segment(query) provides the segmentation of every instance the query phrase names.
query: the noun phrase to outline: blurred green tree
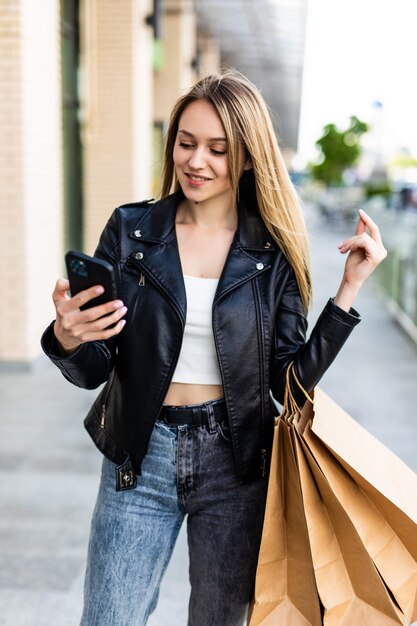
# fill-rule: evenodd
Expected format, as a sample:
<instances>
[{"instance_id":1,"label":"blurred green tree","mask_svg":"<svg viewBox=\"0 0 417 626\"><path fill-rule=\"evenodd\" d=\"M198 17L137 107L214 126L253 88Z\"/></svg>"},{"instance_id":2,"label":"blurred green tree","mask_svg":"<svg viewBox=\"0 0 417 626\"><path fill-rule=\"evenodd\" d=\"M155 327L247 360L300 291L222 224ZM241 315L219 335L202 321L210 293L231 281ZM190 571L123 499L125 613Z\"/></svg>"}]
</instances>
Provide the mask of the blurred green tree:
<instances>
[{"instance_id":1,"label":"blurred green tree","mask_svg":"<svg viewBox=\"0 0 417 626\"><path fill-rule=\"evenodd\" d=\"M343 184L343 175L346 170L351 167L357 162L361 152L360 140L362 135L368 131L368 125L360 120L355 116L351 116L349 127L345 130L339 130L335 124L328 124L323 129L323 135L315 142L321 152L321 159L319 163L310 166L313 179L323 182L328 186L339 186Z\"/></svg>"}]
</instances>

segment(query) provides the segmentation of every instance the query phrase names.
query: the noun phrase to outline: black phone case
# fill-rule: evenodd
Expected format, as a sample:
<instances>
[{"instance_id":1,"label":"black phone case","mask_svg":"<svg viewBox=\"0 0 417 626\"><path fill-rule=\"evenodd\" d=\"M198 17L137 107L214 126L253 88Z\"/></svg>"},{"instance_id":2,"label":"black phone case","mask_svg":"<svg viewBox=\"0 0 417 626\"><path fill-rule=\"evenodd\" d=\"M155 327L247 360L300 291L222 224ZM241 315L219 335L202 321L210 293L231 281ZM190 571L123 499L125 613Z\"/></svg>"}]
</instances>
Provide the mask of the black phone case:
<instances>
[{"instance_id":1,"label":"black phone case","mask_svg":"<svg viewBox=\"0 0 417 626\"><path fill-rule=\"evenodd\" d=\"M75 296L79 292L95 285L102 285L105 289L104 293L91 300L81 307L82 310L103 304L109 301L117 298L114 276L114 269L112 265L106 261L92 257L76 251L68 251L65 256L65 260L68 278L70 285L71 296Z\"/></svg>"}]
</instances>

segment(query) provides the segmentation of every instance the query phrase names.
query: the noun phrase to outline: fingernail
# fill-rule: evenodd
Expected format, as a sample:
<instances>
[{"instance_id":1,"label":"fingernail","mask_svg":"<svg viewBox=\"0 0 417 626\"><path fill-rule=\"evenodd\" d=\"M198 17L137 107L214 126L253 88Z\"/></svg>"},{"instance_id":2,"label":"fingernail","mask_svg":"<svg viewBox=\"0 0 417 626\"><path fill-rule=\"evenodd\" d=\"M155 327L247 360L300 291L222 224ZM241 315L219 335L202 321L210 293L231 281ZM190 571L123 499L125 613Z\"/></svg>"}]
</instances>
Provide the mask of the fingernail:
<instances>
[{"instance_id":1,"label":"fingernail","mask_svg":"<svg viewBox=\"0 0 417 626\"><path fill-rule=\"evenodd\" d=\"M104 293L105 290L104 290L103 286L98 286L97 288L96 286L95 292L96 294L100 294Z\"/></svg>"},{"instance_id":2,"label":"fingernail","mask_svg":"<svg viewBox=\"0 0 417 626\"><path fill-rule=\"evenodd\" d=\"M125 326L126 322L126 320L121 320L121 321L120 323L122 328Z\"/></svg>"},{"instance_id":3,"label":"fingernail","mask_svg":"<svg viewBox=\"0 0 417 626\"><path fill-rule=\"evenodd\" d=\"M113 307L116 309L118 309L124 306L124 303L122 301L118 300L117 300L113 303Z\"/></svg>"}]
</instances>

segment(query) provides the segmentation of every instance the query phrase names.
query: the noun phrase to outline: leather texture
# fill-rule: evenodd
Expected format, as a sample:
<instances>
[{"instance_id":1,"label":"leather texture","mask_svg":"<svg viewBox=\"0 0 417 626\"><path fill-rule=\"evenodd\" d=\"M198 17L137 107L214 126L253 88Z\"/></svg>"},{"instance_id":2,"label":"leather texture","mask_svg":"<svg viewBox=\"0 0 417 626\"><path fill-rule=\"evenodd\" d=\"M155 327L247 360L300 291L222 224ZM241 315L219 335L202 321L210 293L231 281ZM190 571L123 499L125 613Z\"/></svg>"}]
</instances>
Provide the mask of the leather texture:
<instances>
[{"instance_id":1,"label":"leather texture","mask_svg":"<svg viewBox=\"0 0 417 626\"><path fill-rule=\"evenodd\" d=\"M67 358L60 355L51 324L42 337L42 348L68 380L77 386L90 389L106 383L85 419L85 425L96 445L109 459L120 465L130 464L138 475L147 450L151 434L171 381L180 350L186 316L186 296L175 230L176 209L183 193L178 192L153 204L149 201L124 205L114 211L102 234L95 255L112 263L116 270L118 294L128 308L126 326L116 339L85 343ZM347 312L338 307L329 299L306 342L307 321L294 273L289 263L265 227L256 207L240 201L238 205L238 228L228 254L213 302L213 331L222 380L237 471L242 484L264 476L269 462L276 409L269 393L282 404L287 366L294 360L296 373L305 390L311 391L334 359L360 318L354 308ZM298 388L293 389L298 404L303 404L304 398Z\"/></svg>"}]
</instances>

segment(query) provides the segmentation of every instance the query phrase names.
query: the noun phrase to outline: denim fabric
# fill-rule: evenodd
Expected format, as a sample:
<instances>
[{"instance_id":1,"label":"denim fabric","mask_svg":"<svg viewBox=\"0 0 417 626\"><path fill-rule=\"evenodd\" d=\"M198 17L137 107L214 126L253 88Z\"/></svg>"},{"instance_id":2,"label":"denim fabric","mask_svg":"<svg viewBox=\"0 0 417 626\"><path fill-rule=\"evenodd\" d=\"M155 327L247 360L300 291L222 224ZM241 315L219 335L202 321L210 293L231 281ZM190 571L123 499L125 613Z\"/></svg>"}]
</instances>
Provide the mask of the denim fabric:
<instances>
[{"instance_id":1,"label":"denim fabric","mask_svg":"<svg viewBox=\"0 0 417 626\"><path fill-rule=\"evenodd\" d=\"M157 421L136 489L122 492L115 491L114 484L116 466L104 457L101 482L92 522L85 585L85 600L81 626L143 626L156 606L161 580L170 559L183 519L187 516L191 590L188 626L239 626L244 623L254 582L264 511L267 483L266 479L242 485L238 481L227 424L217 424L212 419L209 426L172 426ZM177 623L173 615L172 626L186 626Z\"/></svg>"}]
</instances>

